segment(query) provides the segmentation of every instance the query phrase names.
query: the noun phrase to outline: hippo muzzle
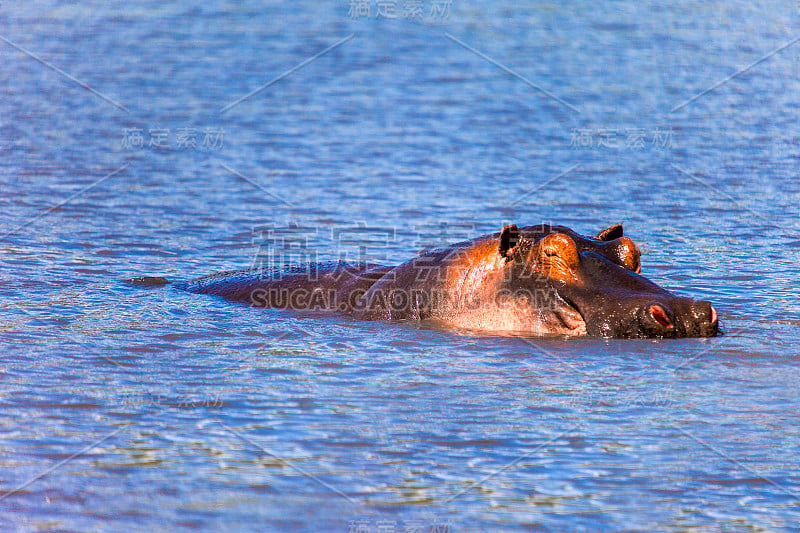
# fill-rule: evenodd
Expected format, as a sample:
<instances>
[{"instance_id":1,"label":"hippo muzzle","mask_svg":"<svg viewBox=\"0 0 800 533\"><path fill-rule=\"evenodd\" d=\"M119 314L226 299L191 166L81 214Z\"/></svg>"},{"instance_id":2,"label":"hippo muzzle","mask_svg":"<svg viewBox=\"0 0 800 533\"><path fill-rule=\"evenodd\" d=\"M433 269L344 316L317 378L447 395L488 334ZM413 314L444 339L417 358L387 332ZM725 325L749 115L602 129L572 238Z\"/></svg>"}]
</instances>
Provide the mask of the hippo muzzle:
<instances>
[{"instance_id":1,"label":"hippo muzzle","mask_svg":"<svg viewBox=\"0 0 800 533\"><path fill-rule=\"evenodd\" d=\"M580 260L575 271L578 282L561 284L558 291L582 316L587 334L593 336L634 338L639 337L670 338L716 336L719 332L718 315L710 302L675 295L643 277L637 273L622 267L595 253L585 252L580 254Z\"/></svg>"}]
</instances>

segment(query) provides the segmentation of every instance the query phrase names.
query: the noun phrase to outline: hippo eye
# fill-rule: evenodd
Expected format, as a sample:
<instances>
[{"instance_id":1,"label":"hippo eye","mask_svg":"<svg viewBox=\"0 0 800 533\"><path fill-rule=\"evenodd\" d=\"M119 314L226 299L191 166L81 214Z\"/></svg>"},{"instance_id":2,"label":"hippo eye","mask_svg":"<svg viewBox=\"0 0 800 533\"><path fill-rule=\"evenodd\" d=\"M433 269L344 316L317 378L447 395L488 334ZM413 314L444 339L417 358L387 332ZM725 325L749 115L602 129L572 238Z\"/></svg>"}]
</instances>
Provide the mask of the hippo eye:
<instances>
[{"instance_id":1,"label":"hippo eye","mask_svg":"<svg viewBox=\"0 0 800 533\"><path fill-rule=\"evenodd\" d=\"M540 247L537 254L540 267L544 275L551 278L567 281L573 280L575 276L572 270L578 266L579 262L578 250L574 241L568 235L556 233L544 237L540 243Z\"/></svg>"}]
</instances>

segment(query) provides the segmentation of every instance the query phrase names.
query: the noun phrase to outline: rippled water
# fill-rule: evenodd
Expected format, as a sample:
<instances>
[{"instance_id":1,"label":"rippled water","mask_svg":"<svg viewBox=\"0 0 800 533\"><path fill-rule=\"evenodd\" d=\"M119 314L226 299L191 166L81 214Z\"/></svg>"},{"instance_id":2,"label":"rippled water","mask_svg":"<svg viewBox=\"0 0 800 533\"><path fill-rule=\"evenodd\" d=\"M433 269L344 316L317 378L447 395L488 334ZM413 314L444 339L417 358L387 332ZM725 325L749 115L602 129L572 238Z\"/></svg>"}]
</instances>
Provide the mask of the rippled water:
<instances>
[{"instance_id":1,"label":"rippled water","mask_svg":"<svg viewBox=\"0 0 800 533\"><path fill-rule=\"evenodd\" d=\"M133 530L230 529L374 531L561 530L790 530L800 523L800 452L797 276L800 248L798 7L792 2L537 4L522 9L512 2L421 2L421 12L401 10L404 2L367 2L369 17L344 0L240 6L233 3L83 2L79 7L50 1L0 4L1 303L0 530ZM147 289L126 286L124 278L147 274L181 280L268 260L276 234L300 236L299 259L361 258L390 263L409 259L422 249L499 230L504 223L560 223L589 234L620 220L644 252L643 271L659 284L714 301L727 334L716 339L655 340L533 339L471 335L422 325L371 323L250 308L168 287Z\"/></svg>"}]
</instances>

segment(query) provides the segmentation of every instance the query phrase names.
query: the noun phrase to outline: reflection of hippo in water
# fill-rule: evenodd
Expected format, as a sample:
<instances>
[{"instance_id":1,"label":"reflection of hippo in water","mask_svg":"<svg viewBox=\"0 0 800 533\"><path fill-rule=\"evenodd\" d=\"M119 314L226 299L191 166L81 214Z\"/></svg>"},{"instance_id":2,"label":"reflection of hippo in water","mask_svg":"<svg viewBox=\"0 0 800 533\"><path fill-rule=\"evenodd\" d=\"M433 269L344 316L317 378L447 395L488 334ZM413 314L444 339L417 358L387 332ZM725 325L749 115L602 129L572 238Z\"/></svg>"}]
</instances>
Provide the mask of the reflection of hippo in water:
<instances>
[{"instance_id":1,"label":"reflection of hippo in water","mask_svg":"<svg viewBox=\"0 0 800 533\"><path fill-rule=\"evenodd\" d=\"M566 227L543 225L518 228L513 225L504 227L501 232L429 252L396 267L339 264L288 271L243 271L220 274L198 279L184 286L191 292L216 295L257 306L297 309L318 309L345 312L362 319L430 319L463 328L492 331L511 331L537 335L586 335L612 337L674 337L713 336L718 333L717 313L710 303L674 295L640 275L640 251L619 225L612 226L592 238L583 237Z\"/></svg>"}]
</instances>

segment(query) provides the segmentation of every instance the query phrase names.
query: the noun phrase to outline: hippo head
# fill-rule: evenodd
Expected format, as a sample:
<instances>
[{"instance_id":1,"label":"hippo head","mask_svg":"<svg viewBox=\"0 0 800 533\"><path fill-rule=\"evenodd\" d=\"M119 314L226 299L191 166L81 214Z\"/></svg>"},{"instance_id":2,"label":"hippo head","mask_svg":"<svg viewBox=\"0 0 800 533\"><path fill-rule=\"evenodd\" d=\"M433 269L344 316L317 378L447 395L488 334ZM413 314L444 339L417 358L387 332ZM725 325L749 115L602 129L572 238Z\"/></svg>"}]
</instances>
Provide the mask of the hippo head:
<instances>
[{"instance_id":1,"label":"hippo head","mask_svg":"<svg viewBox=\"0 0 800 533\"><path fill-rule=\"evenodd\" d=\"M623 236L622 225L614 225L591 238L583 237L566 227L543 225L519 229L515 226L504 227L499 236L499 254L506 259L506 275L503 282L505 290L534 292L545 297L535 305L549 308L569 330L593 336L614 337L710 337L719 333L717 312L708 301L701 301L675 295L640 275L640 251L630 238Z\"/></svg>"}]
</instances>

